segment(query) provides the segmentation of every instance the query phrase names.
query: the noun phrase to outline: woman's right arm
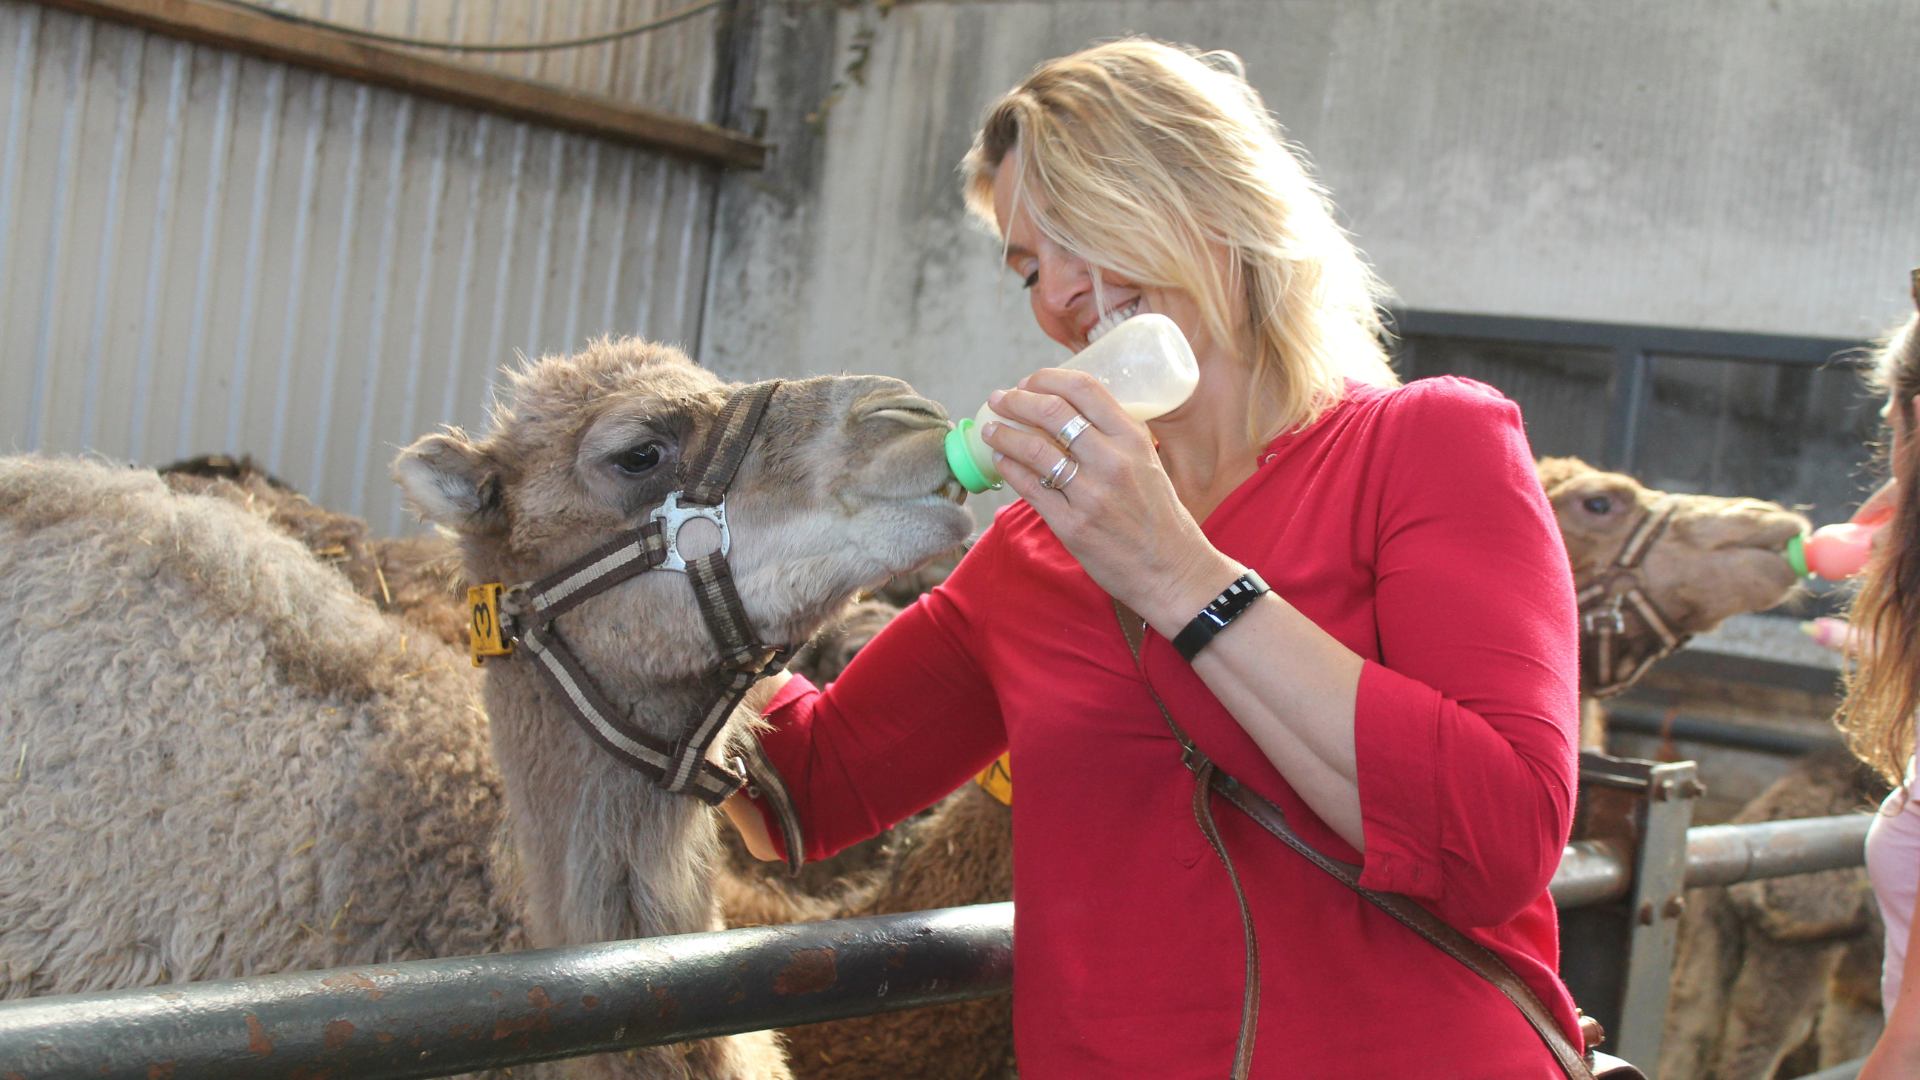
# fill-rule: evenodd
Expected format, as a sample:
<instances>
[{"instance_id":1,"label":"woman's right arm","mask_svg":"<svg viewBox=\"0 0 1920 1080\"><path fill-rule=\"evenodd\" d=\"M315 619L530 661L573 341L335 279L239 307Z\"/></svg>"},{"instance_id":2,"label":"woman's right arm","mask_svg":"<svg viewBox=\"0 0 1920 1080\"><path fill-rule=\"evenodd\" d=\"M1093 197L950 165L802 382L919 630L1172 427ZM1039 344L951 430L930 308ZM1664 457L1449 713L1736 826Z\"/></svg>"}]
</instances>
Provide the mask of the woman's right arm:
<instances>
[{"instance_id":1,"label":"woman's right arm","mask_svg":"<svg viewBox=\"0 0 1920 1080\"><path fill-rule=\"evenodd\" d=\"M1859 1074L1859 1080L1909 1080L1920 1075L1920 947L1920 943L1910 938L1903 965L1902 988L1899 996L1888 1011L1886 1027ZM1916 891L1915 919L1908 926L1920 925L1920 891Z\"/></svg>"},{"instance_id":2,"label":"woman's right arm","mask_svg":"<svg viewBox=\"0 0 1920 1080\"><path fill-rule=\"evenodd\" d=\"M761 735L762 746L792 793L807 836L807 861L816 860L868 837L940 799L983 769L1007 748L998 699L976 655L977 626L983 614L976 599L989 595L992 543L984 537L947 582L894 618L855 658L839 678L823 691L797 676L773 693L766 717L772 728ZM769 807L756 801L761 828L741 830L751 845L756 831L766 833L765 849L754 854L784 856Z\"/></svg>"}]
</instances>

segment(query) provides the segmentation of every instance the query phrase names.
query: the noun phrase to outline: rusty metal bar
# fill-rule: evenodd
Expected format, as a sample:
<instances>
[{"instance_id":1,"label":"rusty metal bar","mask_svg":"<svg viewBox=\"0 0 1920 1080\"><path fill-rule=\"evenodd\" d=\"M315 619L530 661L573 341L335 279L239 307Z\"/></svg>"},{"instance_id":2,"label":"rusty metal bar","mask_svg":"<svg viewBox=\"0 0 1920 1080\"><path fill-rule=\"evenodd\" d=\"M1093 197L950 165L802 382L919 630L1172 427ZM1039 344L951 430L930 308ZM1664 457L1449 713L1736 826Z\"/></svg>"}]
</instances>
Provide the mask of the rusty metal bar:
<instances>
[{"instance_id":1,"label":"rusty metal bar","mask_svg":"<svg viewBox=\"0 0 1920 1080\"><path fill-rule=\"evenodd\" d=\"M454 959L432 960L0 1003L0 1077L22 1080L181 1080L348 1076L368 1080L429 1077L978 999L1008 992L1012 980L1012 904L1001 904Z\"/></svg>"}]
</instances>

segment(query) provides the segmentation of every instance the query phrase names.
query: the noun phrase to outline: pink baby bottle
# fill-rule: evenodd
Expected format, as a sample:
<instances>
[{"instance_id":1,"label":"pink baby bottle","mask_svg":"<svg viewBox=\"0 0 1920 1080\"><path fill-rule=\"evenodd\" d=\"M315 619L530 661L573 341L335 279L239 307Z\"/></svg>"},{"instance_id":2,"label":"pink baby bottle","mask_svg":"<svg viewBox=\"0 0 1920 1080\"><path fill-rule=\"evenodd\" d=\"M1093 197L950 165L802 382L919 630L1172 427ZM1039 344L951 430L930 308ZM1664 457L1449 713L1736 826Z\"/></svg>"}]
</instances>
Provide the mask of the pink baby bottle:
<instances>
[{"instance_id":1,"label":"pink baby bottle","mask_svg":"<svg viewBox=\"0 0 1920 1080\"><path fill-rule=\"evenodd\" d=\"M1868 561L1874 536L1891 518L1893 509L1889 506L1877 509L1863 519L1823 526L1808 537L1794 537L1784 554L1796 571L1804 576L1817 576L1830 581L1844 580L1858 574Z\"/></svg>"}]
</instances>

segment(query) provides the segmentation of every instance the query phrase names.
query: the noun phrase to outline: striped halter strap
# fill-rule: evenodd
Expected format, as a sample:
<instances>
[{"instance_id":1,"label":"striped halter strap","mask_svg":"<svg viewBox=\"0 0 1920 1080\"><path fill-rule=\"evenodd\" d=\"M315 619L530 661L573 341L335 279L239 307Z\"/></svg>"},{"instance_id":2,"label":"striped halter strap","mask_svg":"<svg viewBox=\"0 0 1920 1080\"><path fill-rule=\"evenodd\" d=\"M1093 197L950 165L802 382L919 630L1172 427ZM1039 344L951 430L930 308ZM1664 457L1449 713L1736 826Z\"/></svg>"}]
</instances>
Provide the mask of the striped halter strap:
<instances>
[{"instance_id":1,"label":"striped halter strap","mask_svg":"<svg viewBox=\"0 0 1920 1080\"><path fill-rule=\"evenodd\" d=\"M509 655L521 644L577 724L606 751L662 788L717 805L743 786L771 802L786 840L790 866L797 871L804 851L798 821L787 788L752 736L726 768L709 760L707 755L730 715L756 682L781 670L793 649L759 643L748 619L726 558L730 548L725 497L780 382L776 380L748 385L730 396L688 475L694 479L683 489L670 493L645 522L540 579L507 588L495 583L470 590L475 663L490 655ZM672 743L636 726L604 696L567 645L554 621L586 600L653 569L684 573L693 587L702 618L722 657L716 671L717 692ZM679 529L694 517L712 522L720 531L719 549L689 561L678 550Z\"/></svg>"},{"instance_id":2,"label":"striped halter strap","mask_svg":"<svg viewBox=\"0 0 1920 1080\"><path fill-rule=\"evenodd\" d=\"M1648 507L1609 566L1576 596L1583 637L1594 641L1591 693L1602 698L1618 693L1638 679L1649 666L1683 646L1693 635L1678 633L1647 594L1642 563L1648 551L1666 531L1681 501L1672 495L1663 495ZM1615 638L1625 635L1629 610L1660 643L1658 647L1637 662L1616 654Z\"/></svg>"}]
</instances>

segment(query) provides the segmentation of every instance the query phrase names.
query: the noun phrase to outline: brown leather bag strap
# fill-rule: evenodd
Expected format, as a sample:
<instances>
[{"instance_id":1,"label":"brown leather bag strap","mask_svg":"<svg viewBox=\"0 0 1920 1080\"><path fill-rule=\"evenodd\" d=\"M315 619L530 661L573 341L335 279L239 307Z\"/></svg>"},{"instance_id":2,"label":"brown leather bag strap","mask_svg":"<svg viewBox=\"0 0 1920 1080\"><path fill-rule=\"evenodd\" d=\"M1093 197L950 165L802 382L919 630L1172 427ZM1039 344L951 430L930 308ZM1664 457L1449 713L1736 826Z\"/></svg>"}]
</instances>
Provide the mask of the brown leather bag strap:
<instances>
[{"instance_id":1,"label":"brown leather bag strap","mask_svg":"<svg viewBox=\"0 0 1920 1080\"><path fill-rule=\"evenodd\" d=\"M1246 968L1242 1016L1231 1073L1232 1080L1247 1080L1250 1072L1259 1012L1260 982L1257 936L1246 895L1235 866L1225 846L1212 812L1211 795L1223 775L1185 733L1149 685L1148 689L1168 726L1183 749L1183 761L1197 779L1192 804L1196 823L1225 867L1242 915L1245 942ZM1144 621L1116 600L1115 609L1136 665L1141 665L1141 647L1144 636Z\"/></svg>"},{"instance_id":2,"label":"brown leather bag strap","mask_svg":"<svg viewBox=\"0 0 1920 1080\"><path fill-rule=\"evenodd\" d=\"M1304 857L1492 984L1520 1010L1570 1080L1594 1080L1593 1070L1530 987L1503 960L1406 895L1366 888L1359 883L1361 868L1323 855L1298 836L1279 807L1218 769L1182 730L1149 682L1148 689L1162 715L1183 748L1183 755L1199 782L1195 798L1196 818L1221 859L1226 862L1242 912L1248 944L1248 988L1240 1044L1248 1059L1236 1055L1234 1077L1244 1077L1251 1056L1252 1030L1258 1001L1258 969L1254 929L1243 890L1212 818L1208 790L1215 791ZM1145 621L1115 600L1116 613L1136 664L1140 666Z\"/></svg>"},{"instance_id":3,"label":"brown leather bag strap","mask_svg":"<svg viewBox=\"0 0 1920 1080\"><path fill-rule=\"evenodd\" d=\"M1215 789L1269 832L1368 900L1488 981L1519 1009L1571 1080L1591 1080L1593 1075L1582 1055L1524 980L1496 955L1444 921L1409 896L1362 887L1359 883L1360 868L1322 855L1294 833L1281 808L1222 773L1215 773Z\"/></svg>"}]
</instances>

